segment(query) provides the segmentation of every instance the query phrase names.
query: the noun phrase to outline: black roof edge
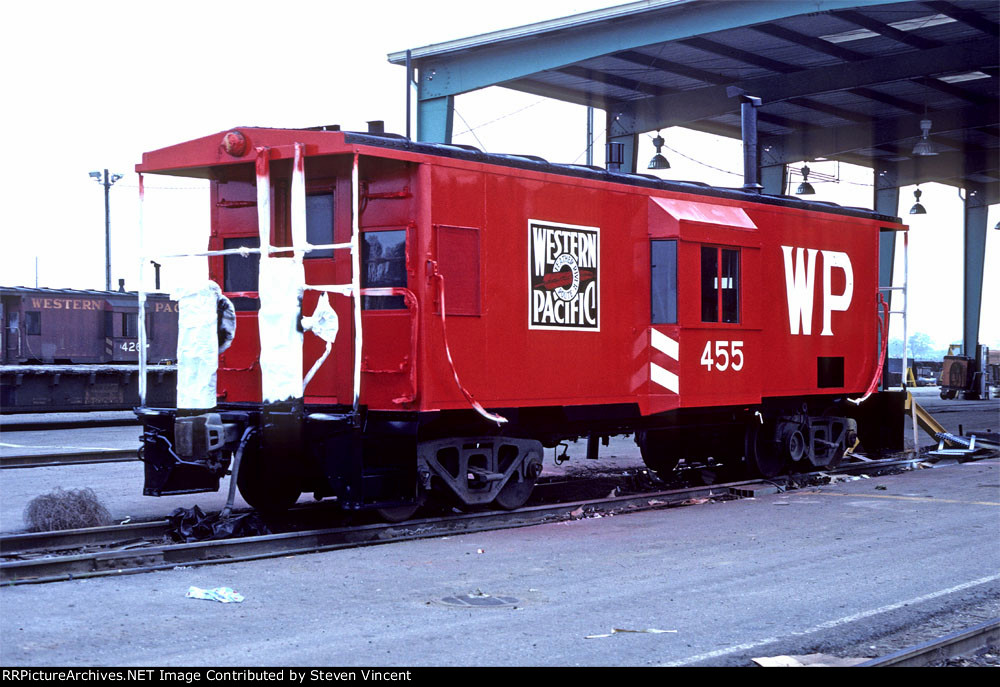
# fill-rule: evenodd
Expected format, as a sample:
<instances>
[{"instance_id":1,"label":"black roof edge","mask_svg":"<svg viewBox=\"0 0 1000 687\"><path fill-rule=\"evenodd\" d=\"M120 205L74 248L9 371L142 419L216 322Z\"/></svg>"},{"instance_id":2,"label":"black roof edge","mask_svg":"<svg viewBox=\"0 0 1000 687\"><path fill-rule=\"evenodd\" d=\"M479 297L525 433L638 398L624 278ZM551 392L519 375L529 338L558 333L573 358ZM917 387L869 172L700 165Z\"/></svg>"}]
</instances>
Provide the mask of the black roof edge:
<instances>
[{"instance_id":1,"label":"black roof edge","mask_svg":"<svg viewBox=\"0 0 1000 687\"><path fill-rule=\"evenodd\" d=\"M551 163L535 156L529 156L486 153L467 145L425 143L413 141L404 137L375 135L358 132L345 132L345 142L431 155L562 175L624 184L633 186L658 189L766 204L798 209L817 211L886 222L901 223L900 217L881 214L865 208L842 206L832 202L803 200L792 196L779 196L745 191L741 189L710 186L701 182L659 180L650 175L613 172L583 165Z\"/></svg>"}]
</instances>

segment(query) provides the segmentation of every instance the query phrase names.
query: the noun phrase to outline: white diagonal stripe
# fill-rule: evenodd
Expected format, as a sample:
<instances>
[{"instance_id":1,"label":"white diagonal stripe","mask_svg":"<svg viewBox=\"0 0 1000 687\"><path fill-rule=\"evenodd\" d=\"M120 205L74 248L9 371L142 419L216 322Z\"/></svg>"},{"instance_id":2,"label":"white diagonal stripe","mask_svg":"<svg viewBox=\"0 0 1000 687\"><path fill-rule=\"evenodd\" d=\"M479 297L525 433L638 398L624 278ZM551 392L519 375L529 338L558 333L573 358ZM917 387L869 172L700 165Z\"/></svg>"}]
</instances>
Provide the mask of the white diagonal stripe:
<instances>
[{"instance_id":1,"label":"white diagonal stripe","mask_svg":"<svg viewBox=\"0 0 1000 687\"><path fill-rule=\"evenodd\" d=\"M678 384L679 380L677 375L665 369L654 363L650 363L650 377L653 382L675 393L678 393Z\"/></svg>"},{"instance_id":2,"label":"white diagonal stripe","mask_svg":"<svg viewBox=\"0 0 1000 687\"><path fill-rule=\"evenodd\" d=\"M651 345L659 351L675 360L679 360L679 346L678 342L655 329L651 329Z\"/></svg>"}]
</instances>

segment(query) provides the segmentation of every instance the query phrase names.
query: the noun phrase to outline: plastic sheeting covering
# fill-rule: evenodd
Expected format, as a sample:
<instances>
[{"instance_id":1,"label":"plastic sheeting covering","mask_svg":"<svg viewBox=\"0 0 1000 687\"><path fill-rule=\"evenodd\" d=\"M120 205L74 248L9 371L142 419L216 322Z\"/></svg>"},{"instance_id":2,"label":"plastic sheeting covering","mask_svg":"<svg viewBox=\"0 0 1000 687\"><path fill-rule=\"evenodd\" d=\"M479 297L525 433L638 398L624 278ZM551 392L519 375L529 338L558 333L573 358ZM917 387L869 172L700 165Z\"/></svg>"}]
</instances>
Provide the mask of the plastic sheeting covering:
<instances>
[{"instance_id":1,"label":"plastic sheeting covering","mask_svg":"<svg viewBox=\"0 0 1000 687\"><path fill-rule=\"evenodd\" d=\"M178 289L170 295L179 305L177 353L177 407L181 409L212 409L217 405L216 388L219 348L219 301L224 298L218 285L214 282L206 280L199 285Z\"/></svg>"},{"instance_id":2,"label":"plastic sheeting covering","mask_svg":"<svg viewBox=\"0 0 1000 687\"><path fill-rule=\"evenodd\" d=\"M232 302L226 296L221 296L217 304L218 318L218 328L219 352L220 354L229 348L235 338L237 323L235 308Z\"/></svg>"},{"instance_id":3,"label":"plastic sheeting covering","mask_svg":"<svg viewBox=\"0 0 1000 687\"><path fill-rule=\"evenodd\" d=\"M256 511L223 517L218 513L206 514L196 505L189 509L181 508L175 509L168 517L169 524L168 534L175 542L191 542L239 537L266 535L272 533Z\"/></svg>"},{"instance_id":4,"label":"plastic sheeting covering","mask_svg":"<svg viewBox=\"0 0 1000 687\"><path fill-rule=\"evenodd\" d=\"M261 257L258 292L260 300L258 319L261 352L262 392L264 403L272 403L302 397L303 377L303 334L299 324L302 288L304 281L304 270L301 262L289 259L269 259Z\"/></svg>"},{"instance_id":5,"label":"plastic sheeting covering","mask_svg":"<svg viewBox=\"0 0 1000 687\"><path fill-rule=\"evenodd\" d=\"M330 305L328 294L324 292L318 301L312 316L302 318L302 326L304 330L312 331L315 335L326 342L325 351L317 360L304 378L302 386L303 397L309 383L328 357L339 330L339 319L336 313Z\"/></svg>"},{"instance_id":6,"label":"plastic sheeting covering","mask_svg":"<svg viewBox=\"0 0 1000 687\"><path fill-rule=\"evenodd\" d=\"M322 340L332 344L336 339L339 329L339 318L330 303L328 296L325 292L319 299L312 316L302 318L302 329L311 331Z\"/></svg>"}]
</instances>

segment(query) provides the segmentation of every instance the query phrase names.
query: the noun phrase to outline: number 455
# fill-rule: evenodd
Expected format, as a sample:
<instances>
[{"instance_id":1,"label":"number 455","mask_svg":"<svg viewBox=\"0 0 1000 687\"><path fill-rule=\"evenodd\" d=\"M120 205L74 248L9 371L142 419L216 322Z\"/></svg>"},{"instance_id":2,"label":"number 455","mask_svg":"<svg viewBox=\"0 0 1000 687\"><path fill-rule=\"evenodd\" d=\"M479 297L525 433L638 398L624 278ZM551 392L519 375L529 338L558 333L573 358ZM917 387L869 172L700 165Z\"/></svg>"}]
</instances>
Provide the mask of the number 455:
<instances>
[{"instance_id":1,"label":"number 455","mask_svg":"<svg viewBox=\"0 0 1000 687\"><path fill-rule=\"evenodd\" d=\"M744 357L742 351L743 341L707 341L699 364L704 366L711 372L713 367L721 372L731 368L735 371L740 371L744 363ZM714 359L713 356L713 343L714 345Z\"/></svg>"}]
</instances>

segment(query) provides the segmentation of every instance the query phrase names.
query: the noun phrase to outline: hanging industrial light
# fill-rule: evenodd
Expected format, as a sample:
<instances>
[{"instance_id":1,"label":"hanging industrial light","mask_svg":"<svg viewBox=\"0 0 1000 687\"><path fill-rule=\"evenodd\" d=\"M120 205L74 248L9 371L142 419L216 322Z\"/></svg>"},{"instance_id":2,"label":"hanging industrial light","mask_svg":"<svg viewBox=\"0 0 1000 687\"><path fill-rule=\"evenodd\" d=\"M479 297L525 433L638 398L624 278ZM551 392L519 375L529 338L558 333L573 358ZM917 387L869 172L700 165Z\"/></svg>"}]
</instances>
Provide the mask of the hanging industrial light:
<instances>
[{"instance_id":1,"label":"hanging industrial light","mask_svg":"<svg viewBox=\"0 0 1000 687\"><path fill-rule=\"evenodd\" d=\"M810 172L808 165L804 165L800 170L803 180L798 187L796 191L796 195L814 195L815 191L812 185L808 181L808 176Z\"/></svg>"},{"instance_id":2,"label":"hanging industrial light","mask_svg":"<svg viewBox=\"0 0 1000 687\"><path fill-rule=\"evenodd\" d=\"M659 131L657 131L657 135L652 141L656 149L656 153L648 165L648 169L655 169L659 170L670 169L670 165L667 159L662 154L662 148L665 143L665 139L661 136Z\"/></svg>"},{"instance_id":3,"label":"hanging industrial light","mask_svg":"<svg viewBox=\"0 0 1000 687\"><path fill-rule=\"evenodd\" d=\"M915 201L916 201L909 211L909 214L913 215L922 214L927 214L925 207L920 203L920 199L922 192L917 188L914 192Z\"/></svg>"},{"instance_id":4,"label":"hanging industrial light","mask_svg":"<svg viewBox=\"0 0 1000 687\"><path fill-rule=\"evenodd\" d=\"M920 120L921 138L915 145L912 151L912 155L917 156L933 156L938 154L933 143L929 139L929 133L932 123L930 119L924 119Z\"/></svg>"}]
</instances>

